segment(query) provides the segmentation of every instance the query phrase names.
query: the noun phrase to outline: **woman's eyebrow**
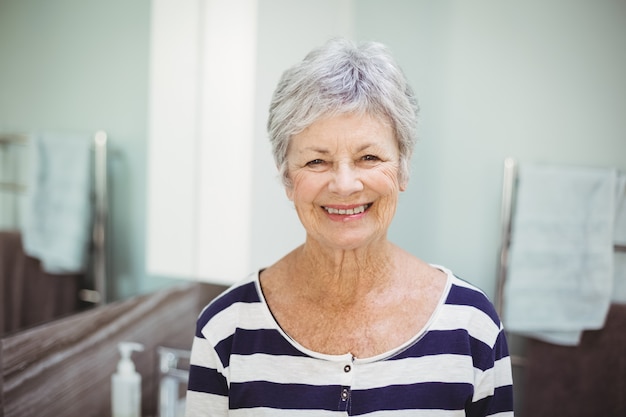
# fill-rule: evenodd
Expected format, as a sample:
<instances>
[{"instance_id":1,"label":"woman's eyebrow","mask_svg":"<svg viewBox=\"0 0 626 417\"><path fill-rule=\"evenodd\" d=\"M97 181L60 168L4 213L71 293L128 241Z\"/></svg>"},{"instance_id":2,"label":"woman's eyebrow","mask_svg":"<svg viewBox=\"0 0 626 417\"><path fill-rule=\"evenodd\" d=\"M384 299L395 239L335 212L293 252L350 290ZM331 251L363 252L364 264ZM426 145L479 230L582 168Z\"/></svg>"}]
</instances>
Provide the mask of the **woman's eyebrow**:
<instances>
[{"instance_id":1,"label":"woman's eyebrow","mask_svg":"<svg viewBox=\"0 0 626 417\"><path fill-rule=\"evenodd\" d=\"M361 152L371 148L375 150L380 149L380 147L377 143L373 142L372 143L368 143L364 144L358 148L357 147L356 153Z\"/></svg>"},{"instance_id":2,"label":"woman's eyebrow","mask_svg":"<svg viewBox=\"0 0 626 417\"><path fill-rule=\"evenodd\" d=\"M308 152L310 152L322 154L326 154L330 153L330 151L326 149L318 147L312 146L302 149L301 153Z\"/></svg>"},{"instance_id":3,"label":"woman's eyebrow","mask_svg":"<svg viewBox=\"0 0 626 417\"><path fill-rule=\"evenodd\" d=\"M321 154L328 154L331 152L327 149L316 146L309 146L304 148L299 152L302 153L307 152L311 152ZM374 149L378 149L381 147L377 143L373 142L369 142L362 145L355 149L355 153L361 152L371 148Z\"/></svg>"}]
</instances>

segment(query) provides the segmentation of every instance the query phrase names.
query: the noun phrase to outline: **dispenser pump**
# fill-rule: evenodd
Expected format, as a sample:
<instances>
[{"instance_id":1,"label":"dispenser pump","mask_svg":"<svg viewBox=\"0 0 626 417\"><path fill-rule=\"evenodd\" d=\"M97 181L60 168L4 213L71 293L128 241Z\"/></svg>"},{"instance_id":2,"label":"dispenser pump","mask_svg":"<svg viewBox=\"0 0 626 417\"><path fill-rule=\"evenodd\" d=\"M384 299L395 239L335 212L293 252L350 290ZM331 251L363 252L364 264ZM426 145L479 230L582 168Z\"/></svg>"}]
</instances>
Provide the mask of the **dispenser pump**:
<instances>
[{"instance_id":1,"label":"dispenser pump","mask_svg":"<svg viewBox=\"0 0 626 417\"><path fill-rule=\"evenodd\" d=\"M131 357L133 351L143 351L144 348L142 344L131 342L120 342L118 345L119 352L121 357L120 361L118 362L117 369L119 374L131 374L135 372L135 367Z\"/></svg>"}]
</instances>

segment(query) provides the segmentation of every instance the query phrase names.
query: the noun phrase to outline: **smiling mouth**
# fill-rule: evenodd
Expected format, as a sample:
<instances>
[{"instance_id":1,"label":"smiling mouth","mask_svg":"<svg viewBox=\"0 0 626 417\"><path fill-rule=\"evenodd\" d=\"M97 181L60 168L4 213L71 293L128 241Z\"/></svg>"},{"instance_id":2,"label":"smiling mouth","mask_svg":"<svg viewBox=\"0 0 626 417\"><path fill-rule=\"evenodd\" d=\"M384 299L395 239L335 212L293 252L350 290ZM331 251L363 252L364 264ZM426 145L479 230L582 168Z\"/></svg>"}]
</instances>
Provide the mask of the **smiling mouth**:
<instances>
[{"instance_id":1,"label":"smiling mouth","mask_svg":"<svg viewBox=\"0 0 626 417\"><path fill-rule=\"evenodd\" d=\"M352 215L359 214L364 212L372 206L372 203L366 204L346 209L341 209L330 207L323 206L323 209L327 211L329 214L342 215Z\"/></svg>"}]
</instances>

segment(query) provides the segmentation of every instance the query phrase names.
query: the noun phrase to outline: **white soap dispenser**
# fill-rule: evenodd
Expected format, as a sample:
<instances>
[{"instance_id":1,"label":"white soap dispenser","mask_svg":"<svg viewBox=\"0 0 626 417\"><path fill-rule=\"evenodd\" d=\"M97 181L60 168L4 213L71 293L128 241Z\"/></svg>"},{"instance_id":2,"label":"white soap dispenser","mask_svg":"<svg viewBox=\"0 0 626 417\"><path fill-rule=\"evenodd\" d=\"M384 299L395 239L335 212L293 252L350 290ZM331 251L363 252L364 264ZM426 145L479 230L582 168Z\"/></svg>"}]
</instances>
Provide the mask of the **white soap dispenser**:
<instances>
[{"instance_id":1,"label":"white soap dispenser","mask_svg":"<svg viewBox=\"0 0 626 417\"><path fill-rule=\"evenodd\" d=\"M134 364L131 359L132 351L143 351L143 345L131 342L119 342L118 347L121 358L117 366L117 372L112 375L111 380L112 417L141 417L141 375L136 372Z\"/></svg>"}]
</instances>

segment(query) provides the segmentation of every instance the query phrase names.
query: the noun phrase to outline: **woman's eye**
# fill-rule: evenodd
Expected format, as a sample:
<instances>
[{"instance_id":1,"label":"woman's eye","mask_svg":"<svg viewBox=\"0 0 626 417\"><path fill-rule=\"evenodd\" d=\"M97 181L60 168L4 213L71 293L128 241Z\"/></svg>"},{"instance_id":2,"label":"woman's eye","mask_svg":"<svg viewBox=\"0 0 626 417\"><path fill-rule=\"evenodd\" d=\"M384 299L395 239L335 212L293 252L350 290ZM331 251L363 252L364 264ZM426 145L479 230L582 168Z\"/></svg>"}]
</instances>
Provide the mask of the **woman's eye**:
<instances>
[{"instance_id":1,"label":"woman's eye","mask_svg":"<svg viewBox=\"0 0 626 417\"><path fill-rule=\"evenodd\" d=\"M361 158L364 161L381 161L379 160L381 159L374 155L366 155Z\"/></svg>"},{"instance_id":2,"label":"woman's eye","mask_svg":"<svg viewBox=\"0 0 626 417\"><path fill-rule=\"evenodd\" d=\"M311 167L319 166L320 165L324 164L325 161L320 159L315 159L306 163L306 166Z\"/></svg>"}]
</instances>

